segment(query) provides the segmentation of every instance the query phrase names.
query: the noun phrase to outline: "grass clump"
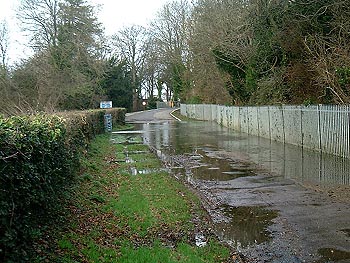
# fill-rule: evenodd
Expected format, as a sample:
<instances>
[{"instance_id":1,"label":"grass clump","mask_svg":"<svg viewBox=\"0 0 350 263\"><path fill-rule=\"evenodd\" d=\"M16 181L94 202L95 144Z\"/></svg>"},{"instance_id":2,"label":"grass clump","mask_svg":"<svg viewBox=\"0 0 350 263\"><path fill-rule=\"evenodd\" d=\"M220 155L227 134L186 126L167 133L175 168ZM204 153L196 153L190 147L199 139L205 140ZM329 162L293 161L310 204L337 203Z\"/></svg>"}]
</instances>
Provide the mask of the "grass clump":
<instances>
[{"instance_id":1,"label":"grass clump","mask_svg":"<svg viewBox=\"0 0 350 263\"><path fill-rule=\"evenodd\" d=\"M181 114L180 109L178 109L174 111L173 110L172 115L176 117L182 121L198 121L195 119L193 119Z\"/></svg>"},{"instance_id":2,"label":"grass clump","mask_svg":"<svg viewBox=\"0 0 350 263\"><path fill-rule=\"evenodd\" d=\"M155 155L143 152L148 151L147 146L139 144L112 144L109 135L101 135L94 140L91 146L90 154L84 162L85 167L82 173L80 184L74 191L67 212L66 227L56 229L55 236L51 253L42 253L39 263L43 259L55 262L118 262L122 263L155 262L222 262L229 257L230 250L222 245L213 237L208 237L208 245L204 247L196 247L194 243L194 236L195 224L193 218L202 216L199 201L185 186L167 173ZM120 152L134 161L132 162L120 162ZM132 173L132 169L139 171L149 169L144 173Z\"/></svg>"}]
</instances>

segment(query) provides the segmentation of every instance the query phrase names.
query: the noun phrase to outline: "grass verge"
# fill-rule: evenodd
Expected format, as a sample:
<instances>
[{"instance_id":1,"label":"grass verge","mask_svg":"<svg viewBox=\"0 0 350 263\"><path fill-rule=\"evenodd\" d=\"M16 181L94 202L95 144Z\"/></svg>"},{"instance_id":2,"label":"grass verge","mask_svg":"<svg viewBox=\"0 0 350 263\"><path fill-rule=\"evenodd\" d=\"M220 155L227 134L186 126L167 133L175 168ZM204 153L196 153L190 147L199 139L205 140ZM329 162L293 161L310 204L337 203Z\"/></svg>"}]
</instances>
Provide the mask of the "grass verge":
<instances>
[{"instance_id":1,"label":"grass verge","mask_svg":"<svg viewBox=\"0 0 350 263\"><path fill-rule=\"evenodd\" d=\"M65 224L55 228L50 243L46 242L45 253L39 244L37 262L128 262L132 263L145 262L207 262L229 262L230 250L221 244L212 236L207 236L207 245L203 247L196 247L195 242L195 233L200 230L198 222L205 225L205 216L201 209L199 200L183 184L172 177L162 167L161 163L156 156L149 152L148 147L139 143L128 143L128 138L119 135L111 141L110 135L101 135L96 138L91 145L89 154L82 164L84 168L80 176L80 183L72 190L70 201L67 205ZM124 160L120 159L124 155Z\"/></svg>"},{"instance_id":2,"label":"grass verge","mask_svg":"<svg viewBox=\"0 0 350 263\"><path fill-rule=\"evenodd\" d=\"M178 109L174 111L173 110L172 115L173 115L182 121L197 121L199 120L188 118L190 117L185 116L181 114L180 109Z\"/></svg>"}]
</instances>

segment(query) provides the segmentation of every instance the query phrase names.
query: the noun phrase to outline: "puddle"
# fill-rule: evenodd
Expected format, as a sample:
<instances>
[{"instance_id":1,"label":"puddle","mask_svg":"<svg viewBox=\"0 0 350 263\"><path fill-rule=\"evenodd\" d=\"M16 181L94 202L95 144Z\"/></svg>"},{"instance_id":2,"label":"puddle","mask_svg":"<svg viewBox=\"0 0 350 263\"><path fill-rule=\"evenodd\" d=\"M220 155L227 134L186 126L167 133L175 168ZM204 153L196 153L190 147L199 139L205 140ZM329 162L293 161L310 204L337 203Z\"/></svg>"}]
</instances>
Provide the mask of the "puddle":
<instances>
[{"instance_id":1,"label":"puddle","mask_svg":"<svg viewBox=\"0 0 350 263\"><path fill-rule=\"evenodd\" d=\"M128 154L145 154L149 153L149 151L128 151Z\"/></svg>"},{"instance_id":2,"label":"puddle","mask_svg":"<svg viewBox=\"0 0 350 263\"><path fill-rule=\"evenodd\" d=\"M165 171L169 171L166 169L148 169L136 170L138 169L134 167L130 167L131 176L132 174L133 176L140 175L145 175L158 172Z\"/></svg>"},{"instance_id":3,"label":"puddle","mask_svg":"<svg viewBox=\"0 0 350 263\"><path fill-rule=\"evenodd\" d=\"M252 168L247 165L241 164L227 158L223 158L218 156L214 156L212 153L207 150L205 151L197 149L195 153L184 155L182 162L187 162L186 158L188 158L188 161L187 165L194 179L198 180L211 181L228 181L236 179L241 177L254 176L254 172L252 172Z\"/></svg>"},{"instance_id":4,"label":"puddle","mask_svg":"<svg viewBox=\"0 0 350 263\"><path fill-rule=\"evenodd\" d=\"M230 222L219 222L215 224L215 229L217 234L221 239L226 241L231 245L238 249L246 248L252 245L259 244L266 242L271 240L271 234L267 228L272 224L272 220L278 216L277 211L270 210L264 207L232 207L225 205L223 208L223 212L226 217L230 218Z\"/></svg>"},{"instance_id":5,"label":"puddle","mask_svg":"<svg viewBox=\"0 0 350 263\"><path fill-rule=\"evenodd\" d=\"M350 237L350 229L343 229L339 231L343 232L349 239Z\"/></svg>"},{"instance_id":6,"label":"puddle","mask_svg":"<svg viewBox=\"0 0 350 263\"><path fill-rule=\"evenodd\" d=\"M223 171L220 167L216 167L198 166L200 167L195 167L192 169L193 177L197 179L209 181L228 181L236 179L241 177L254 176L254 173L231 168L231 170L227 171Z\"/></svg>"},{"instance_id":7,"label":"puddle","mask_svg":"<svg viewBox=\"0 0 350 263\"><path fill-rule=\"evenodd\" d=\"M141 143L139 139L140 138L130 137L126 137L128 138L122 137L118 137L120 138L113 138L111 139L112 143L117 144L139 144Z\"/></svg>"},{"instance_id":8,"label":"puddle","mask_svg":"<svg viewBox=\"0 0 350 263\"><path fill-rule=\"evenodd\" d=\"M318 253L323 257L318 261L316 263L340 262L349 262L350 260L350 252L343 251L332 248L322 248L318 250Z\"/></svg>"},{"instance_id":9,"label":"puddle","mask_svg":"<svg viewBox=\"0 0 350 263\"><path fill-rule=\"evenodd\" d=\"M195 236L195 243L197 247L204 247L208 244L207 243L205 236L204 237L203 233L196 233Z\"/></svg>"},{"instance_id":10,"label":"puddle","mask_svg":"<svg viewBox=\"0 0 350 263\"><path fill-rule=\"evenodd\" d=\"M138 170L134 167L130 167L130 169L131 175L136 176L138 174Z\"/></svg>"},{"instance_id":11,"label":"puddle","mask_svg":"<svg viewBox=\"0 0 350 263\"><path fill-rule=\"evenodd\" d=\"M131 158L127 156L125 159L125 162L129 164L132 163L136 162Z\"/></svg>"},{"instance_id":12,"label":"puddle","mask_svg":"<svg viewBox=\"0 0 350 263\"><path fill-rule=\"evenodd\" d=\"M146 131L140 130L130 130L126 131L115 131L111 133L113 134L141 134L145 132Z\"/></svg>"},{"instance_id":13,"label":"puddle","mask_svg":"<svg viewBox=\"0 0 350 263\"><path fill-rule=\"evenodd\" d=\"M140 137L139 133L131 133L129 130L128 133L125 134L121 132L113 132L111 138L112 143L117 144L137 144L142 143L141 137Z\"/></svg>"}]
</instances>

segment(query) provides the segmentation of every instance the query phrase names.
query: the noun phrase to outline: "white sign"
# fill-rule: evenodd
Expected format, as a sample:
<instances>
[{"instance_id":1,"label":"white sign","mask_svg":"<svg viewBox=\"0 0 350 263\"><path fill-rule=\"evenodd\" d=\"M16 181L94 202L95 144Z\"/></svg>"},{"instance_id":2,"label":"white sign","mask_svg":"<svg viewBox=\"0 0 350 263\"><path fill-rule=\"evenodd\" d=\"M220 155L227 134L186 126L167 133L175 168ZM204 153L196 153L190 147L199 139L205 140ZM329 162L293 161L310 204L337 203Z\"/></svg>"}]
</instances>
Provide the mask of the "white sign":
<instances>
[{"instance_id":1,"label":"white sign","mask_svg":"<svg viewBox=\"0 0 350 263\"><path fill-rule=\"evenodd\" d=\"M100 104L100 108L103 109L108 108L112 108L112 101L101 101Z\"/></svg>"}]
</instances>

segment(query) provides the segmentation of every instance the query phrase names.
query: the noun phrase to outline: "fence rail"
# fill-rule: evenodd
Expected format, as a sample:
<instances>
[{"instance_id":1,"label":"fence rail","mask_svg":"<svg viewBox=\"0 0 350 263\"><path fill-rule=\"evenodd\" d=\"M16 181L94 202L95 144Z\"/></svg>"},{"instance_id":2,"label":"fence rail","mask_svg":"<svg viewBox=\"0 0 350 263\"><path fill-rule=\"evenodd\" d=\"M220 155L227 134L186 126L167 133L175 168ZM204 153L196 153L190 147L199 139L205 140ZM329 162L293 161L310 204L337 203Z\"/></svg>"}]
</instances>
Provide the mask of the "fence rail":
<instances>
[{"instance_id":1,"label":"fence rail","mask_svg":"<svg viewBox=\"0 0 350 263\"><path fill-rule=\"evenodd\" d=\"M350 106L325 105L309 106L274 106L252 107L242 107L200 104L181 104L181 114L191 118L200 120L213 121L235 130L281 142L295 145L326 153L332 154L350 159Z\"/></svg>"}]
</instances>

